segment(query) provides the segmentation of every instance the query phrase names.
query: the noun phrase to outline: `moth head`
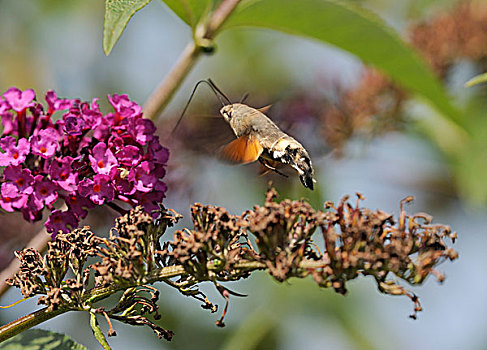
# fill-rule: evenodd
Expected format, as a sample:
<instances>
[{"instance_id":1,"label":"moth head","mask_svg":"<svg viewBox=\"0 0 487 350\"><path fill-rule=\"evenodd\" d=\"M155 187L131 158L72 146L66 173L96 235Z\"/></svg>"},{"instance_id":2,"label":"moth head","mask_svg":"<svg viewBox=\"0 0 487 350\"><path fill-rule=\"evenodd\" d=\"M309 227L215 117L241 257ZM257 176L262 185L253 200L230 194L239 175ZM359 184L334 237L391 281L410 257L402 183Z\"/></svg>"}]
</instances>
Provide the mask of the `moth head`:
<instances>
[{"instance_id":1,"label":"moth head","mask_svg":"<svg viewBox=\"0 0 487 350\"><path fill-rule=\"evenodd\" d=\"M220 111L221 114L227 122L230 122L234 114L234 109L233 105L227 105L223 107L222 107Z\"/></svg>"}]
</instances>

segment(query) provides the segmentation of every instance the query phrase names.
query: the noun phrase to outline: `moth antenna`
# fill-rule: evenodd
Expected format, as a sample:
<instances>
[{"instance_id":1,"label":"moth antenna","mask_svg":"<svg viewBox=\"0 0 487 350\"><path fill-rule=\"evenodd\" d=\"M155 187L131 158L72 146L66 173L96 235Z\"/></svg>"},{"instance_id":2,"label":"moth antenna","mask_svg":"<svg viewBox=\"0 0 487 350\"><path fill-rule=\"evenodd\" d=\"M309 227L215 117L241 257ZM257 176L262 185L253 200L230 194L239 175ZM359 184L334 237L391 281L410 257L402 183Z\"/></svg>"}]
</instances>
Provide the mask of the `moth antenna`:
<instances>
[{"instance_id":1,"label":"moth antenna","mask_svg":"<svg viewBox=\"0 0 487 350\"><path fill-rule=\"evenodd\" d=\"M248 92L244 94L241 99L239 103L245 103L245 102L249 96L249 93Z\"/></svg>"},{"instance_id":2,"label":"moth antenna","mask_svg":"<svg viewBox=\"0 0 487 350\"><path fill-rule=\"evenodd\" d=\"M232 103L228 97L222 92L210 78L208 78L208 81L209 83L212 87L215 90L226 100L228 104L232 104Z\"/></svg>"},{"instance_id":3,"label":"moth antenna","mask_svg":"<svg viewBox=\"0 0 487 350\"><path fill-rule=\"evenodd\" d=\"M197 82L184 108L182 113L174 127L171 133L172 134L173 134L179 125L193 98L198 87L201 83L205 83L209 85L215 95L219 100L221 102L222 106L225 106L225 101L223 101L221 97L223 96L228 102L228 104L232 104L231 103L228 99L214 84L209 78L207 82L207 80L201 80Z\"/></svg>"}]
</instances>

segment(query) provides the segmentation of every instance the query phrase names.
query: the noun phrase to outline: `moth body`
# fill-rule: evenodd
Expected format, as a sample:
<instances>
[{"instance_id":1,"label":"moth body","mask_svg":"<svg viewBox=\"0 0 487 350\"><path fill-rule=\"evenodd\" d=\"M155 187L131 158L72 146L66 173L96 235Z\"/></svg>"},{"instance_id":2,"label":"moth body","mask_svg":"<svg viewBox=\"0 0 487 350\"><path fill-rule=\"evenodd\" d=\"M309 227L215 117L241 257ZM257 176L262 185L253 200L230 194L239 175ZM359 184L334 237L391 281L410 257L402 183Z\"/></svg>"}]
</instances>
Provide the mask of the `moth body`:
<instances>
[{"instance_id":1,"label":"moth body","mask_svg":"<svg viewBox=\"0 0 487 350\"><path fill-rule=\"evenodd\" d=\"M308 188L313 189L315 181L313 177L314 173L311 160L308 153L302 145L292 137L281 131L277 125L263 113L259 110L240 103L225 105L220 111L223 117L229 124L237 138L223 149L222 154L225 158L242 163L248 163L258 160L271 169L268 161L284 163L289 165L296 170L303 185Z\"/></svg>"}]
</instances>

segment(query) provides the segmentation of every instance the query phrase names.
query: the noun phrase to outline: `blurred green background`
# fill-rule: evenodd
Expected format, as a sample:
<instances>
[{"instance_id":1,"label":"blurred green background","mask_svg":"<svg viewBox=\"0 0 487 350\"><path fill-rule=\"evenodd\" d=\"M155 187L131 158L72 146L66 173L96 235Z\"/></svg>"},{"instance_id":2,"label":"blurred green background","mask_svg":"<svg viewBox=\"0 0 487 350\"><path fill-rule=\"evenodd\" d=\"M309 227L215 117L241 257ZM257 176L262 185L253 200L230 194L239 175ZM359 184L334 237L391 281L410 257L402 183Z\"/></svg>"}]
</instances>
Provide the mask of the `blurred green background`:
<instances>
[{"instance_id":1,"label":"blurred green background","mask_svg":"<svg viewBox=\"0 0 487 350\"><path fill-rule=\"evenodd\" d=\"M313 282L304 280L280 285L262 272L228 287L250 296L232 299L225 329L214 326L218 316L201 309L198 303L161 285L161 324L177 333L171 343L160 340L149 329L132 327L113 322L118 336L109 340L114 349L193 349L486 349L487 282L482 277L487 266L485 255L487 218L484 199L487 128L485 88L464 89L463 82L483 70L483 63L459 59L447 73L445 84L473 132L468 134L468 147L456 144L434 121L437 116L419 101L408 101L405 116L380 132L358 132L347 138L340 153L326 142L315 118L283 118L303 103L313 103L314 110L331 103L338 90L352 88L360 83L363 66L357 58L331 46L263 29L238 29L223 33L217 40L218 49L214 55L202 57L159 121L163 143L172 149L167 178L169 190L164 204L188 216L189 204L196 201L224 206L235 214L262 202L269 177L259 177L254 166L231 166L219 162L203 144L222 128L215 119L202 117L218 114L218 104L209 91L201 90L183 122L179 141L171 140L167 136L197 80L210 77L235 101L249 91L248 104L259 107L273 102L270 115L309 149L316 167L318 188L311 194L297 180L272 177L280 193L293 198L307 197L317 206L326 200L338 201L343 195L361 192L366 196L365 206L398 214L400 199L413 194L417 200L407 208L409 212L427 211L439 222L451 225L460 235L454 247L460 254L459 261L439 267L448 276L443 286L430 278L423 286L413 289L420 297L424 310L416 321L408 319L413 307L407 298L380 295L367 278L349 283L349 295L342 297L329 290L319 290ZM103 2L92 0L0 1L0 92L12 86L35 89L39 100L51 88L64 97L88 99L99 97L106 107L106 94L126 93L141 105L170 69L191 37L190 29L159 1L154 1L134 16L109 57L102 50ZM403 0L399 1L368 0L355 2L371 9L402 34L418 21L426 20L452 8L452 1ZM88 315L71 313L47 322L39 327L65 333L91 349L99 348L90 331ZM21 248L36 229L23 225L21 229L4 229L0 235L2 264L11 259L13 250ZM34 299L0 312L2 324L38 308ZM20 298L18 290L11 290L2 299L3 306ZM208 286L208 295L223 308L224 300ZM113 223L99 220L95 223L100 231ZM2 215L2 224L7 225L12 218ZM106 211L92 215L106 218ZM465 149L461 154L452 150Z\"/></svg>"}]
</instances>

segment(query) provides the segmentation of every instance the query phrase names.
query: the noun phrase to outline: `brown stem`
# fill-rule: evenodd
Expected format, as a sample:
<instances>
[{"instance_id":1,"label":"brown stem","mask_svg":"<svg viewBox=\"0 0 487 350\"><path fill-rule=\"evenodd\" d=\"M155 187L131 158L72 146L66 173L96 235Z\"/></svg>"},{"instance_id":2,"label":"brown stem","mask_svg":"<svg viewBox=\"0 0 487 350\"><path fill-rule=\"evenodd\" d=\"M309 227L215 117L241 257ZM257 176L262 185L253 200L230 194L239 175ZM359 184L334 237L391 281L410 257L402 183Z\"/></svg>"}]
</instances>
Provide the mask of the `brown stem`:
<instances>
[{"instance_id":1,"label":"brown stem","mask_svg":"<svg viewBox=\"0 0 487 350\"><path fill-rule=\"evenodd\" d=\"M190 42L186 47L173 68L158 87L152 94L146 102L143 107L145 118L154 119L163 111L182 82L195 64L198 57L201 52L201 48L197 47L194 42Z\"/></svg>"},{"instance_id":2,"label":"brown stem","mask_svg":"<svg viewBox=\"0 0 487 350\"><path fill-rule=\"evenodd\" d=\"M207 32L204 37L209 39L213 39L216 33L221 27L231 14L234 10L241 0L227 0L222 2L220 6L214 11L210 21L207 27Z\"/></svg>"},{"instance_id":3,"label":"brown stem","mask_svg":"<svg viewBox=\"0 0 487 350\"><path fill-rule=\"evenodd\" d=\"M241 0L224 0L213 13L202 33L200 33L196 29L194 41L187 45L176 64L162 82L156 89L145 103L143 107L145 117L151 119L156 119L168 104L172 97L188 74L196 63L202 52L204 51L200 41L211 42L218 31L226 20L237 6Z\"/></svg>"}]
</instances>

